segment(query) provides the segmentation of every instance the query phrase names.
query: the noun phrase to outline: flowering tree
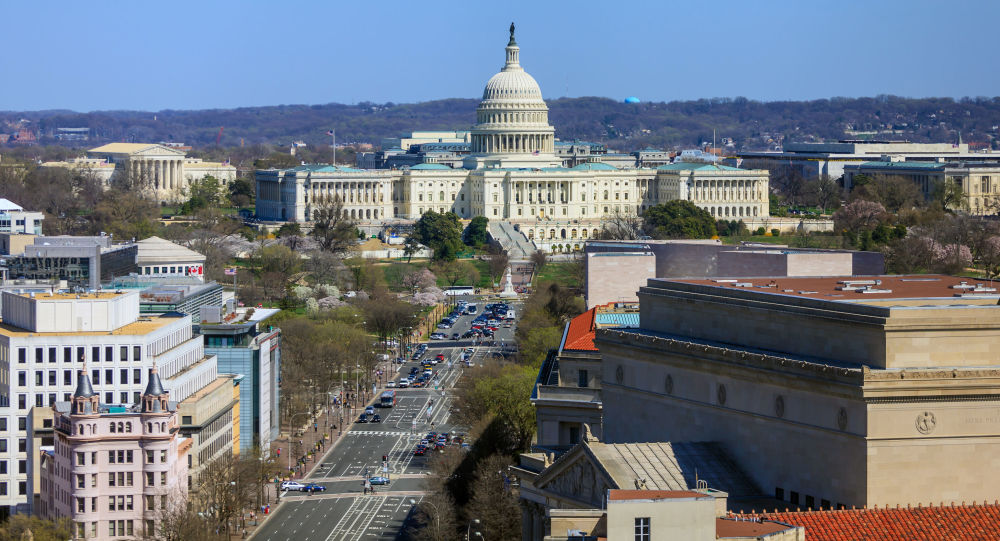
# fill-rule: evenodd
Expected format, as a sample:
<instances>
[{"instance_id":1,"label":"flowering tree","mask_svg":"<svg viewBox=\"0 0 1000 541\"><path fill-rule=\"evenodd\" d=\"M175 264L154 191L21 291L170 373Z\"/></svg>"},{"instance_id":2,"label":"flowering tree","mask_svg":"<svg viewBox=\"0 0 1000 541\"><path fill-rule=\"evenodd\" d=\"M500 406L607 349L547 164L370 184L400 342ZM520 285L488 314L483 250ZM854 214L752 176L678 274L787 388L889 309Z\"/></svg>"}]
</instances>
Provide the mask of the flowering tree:
<instances>
[{"instance_id":1,"label":"flowering tree","mask_svg":"<svg viewBox=\"0 0 1000 541\"><path fill-rule=\"evenodd\" d=\"M833 216L836 230L854 234L864 231L870 231L874 229L888 217L885 209L882 204L862 199L857 199L838 209Z\"/></svg>"}]
</instances>

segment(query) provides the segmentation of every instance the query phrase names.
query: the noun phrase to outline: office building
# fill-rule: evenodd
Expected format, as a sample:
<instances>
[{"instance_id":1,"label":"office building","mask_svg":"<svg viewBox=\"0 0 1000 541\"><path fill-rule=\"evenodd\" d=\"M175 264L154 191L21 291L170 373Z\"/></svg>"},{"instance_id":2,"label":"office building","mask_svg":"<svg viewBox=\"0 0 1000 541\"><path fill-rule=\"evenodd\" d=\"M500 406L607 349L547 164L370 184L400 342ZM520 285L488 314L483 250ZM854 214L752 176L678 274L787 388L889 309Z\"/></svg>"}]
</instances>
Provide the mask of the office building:
<instances>
[{"instance_id":1,"label":"office building","mask_svg":"<svg viewBox=\"0 0 1000 541\"><path fill-rule=\"evenodd\" d=\"M154 236L136 242L137 249L136 262L138 273L143 277L154 278L191 277L204 282L204 268L206 256L200 253L178 244Z\"/></svg>"},{"instance_id":2,"label":"office building","mask_svg":"<svg viewBox=\"0 0 1000 541\"><path fill-rule=\"evenodd\" d=\"M60 236L35 237L32 244L25 245L22 253L13 255L6 259L7 279L48 280L65 280L70 287L96 291L102 283L136 272L137 247L134 243L113 244L112 237L103 235L90 237Z\"/></svg>"},{"instance_id":3,"label":"office building","mask_svg":"<svg viewBox=\"0 0 1000 541\"><path fill-rule=\"evenodd\" d=\"M237 307L230 299L224 305L202 307L200 321L196 327L198 333L203 337L206 354L215 356L218 360L219 373L241 377L239 388L240 395L239 418L239 448L246 453L257 445L266 456L270 450L270 442L277 439L279 427L279 379L281 364L281 330L266 323L267 319L280 311L275 309Z\"/></svg>"},{"instance_id":4,"label":"office building","mask_svg":"<svg viewBox=\"0 0 1000 541\"><path fill-rule=\"evenodd\" d=\"M180 435L178 429L177 406L161 383L154 363L150 370L145 390L133 406L105 405L90 383L85 364L79 368L76 388L70 400L55 403L54 446L43 460L39 514L46 518L67 518L71 520L74 538L101 540L155 537L159 523L169 511L182 506L186 496L187 461L191 440Z\"/></svg>"},{"instance_id":5,"label":"office building","mask_svg":"<svg viewBox=\"0 0 1000 541\"><path fill-rule=\"evenodd\" d=\"M40 212L25 211L22 207L6 199L0 198L0 233L13 234L42 235L42 224L44 220L44 214Z\"/></svg>"},{"instance_id":6,"label":"office building","mask_svg":"<svg viewBox=\"0 0 1000 541\"><path fill-rule=\"evenodd\" d=\"M974 215L996 215L1000 209L1000 160L994 162L952 161L931 162L879 160L844 166L844 185L849 190L857 184L856 177L862 175L874 179L901 178L913 183L919 189L925 200L930 200L948 184L960 187L963 198L961 204L955 206L956 210L962 210Z\"/></svg>"}]
</instances>

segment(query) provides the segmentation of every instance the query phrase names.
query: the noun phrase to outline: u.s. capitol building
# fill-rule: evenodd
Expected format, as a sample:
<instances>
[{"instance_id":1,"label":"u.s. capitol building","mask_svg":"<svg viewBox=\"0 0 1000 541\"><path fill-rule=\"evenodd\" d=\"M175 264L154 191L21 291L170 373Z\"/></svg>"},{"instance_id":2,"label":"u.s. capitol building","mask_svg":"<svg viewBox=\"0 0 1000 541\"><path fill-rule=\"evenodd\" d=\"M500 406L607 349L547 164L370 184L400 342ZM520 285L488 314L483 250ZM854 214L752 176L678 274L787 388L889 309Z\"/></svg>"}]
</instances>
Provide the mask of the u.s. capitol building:
<instances>
[{"instance_id":1,"label":"u.s. capitol building","mask_svg":"<svg viewBox=\"0 0 1000 541\"><path fill-rule=\"evenodd\" d=\"M361 169L336 165L304 165L289 169L256 170L257 195L256 212L260 220L309 222L318 204L333 198L341 198L345 215L360 222L374 222L392 218L416 220L426 211L453 212L465 219L483 215L491 220L517 222L529 239L556 238L567 239L562 249L570 250L599 230L602 219L616 212L641 214L647 207L675 199L688 199L720 219L753 221L753 217L768 217L768 171L748 170L702 163L676 163L654 168L619 168L600 161L600 156L570 168L555 153L554 128L548 123L548 109L536 80L521 67L512 24L503 69L487 81L471 133L470 153L462 160L460 169L437 163L423 163L399 170Z\"/></svg>"}]
</instances>

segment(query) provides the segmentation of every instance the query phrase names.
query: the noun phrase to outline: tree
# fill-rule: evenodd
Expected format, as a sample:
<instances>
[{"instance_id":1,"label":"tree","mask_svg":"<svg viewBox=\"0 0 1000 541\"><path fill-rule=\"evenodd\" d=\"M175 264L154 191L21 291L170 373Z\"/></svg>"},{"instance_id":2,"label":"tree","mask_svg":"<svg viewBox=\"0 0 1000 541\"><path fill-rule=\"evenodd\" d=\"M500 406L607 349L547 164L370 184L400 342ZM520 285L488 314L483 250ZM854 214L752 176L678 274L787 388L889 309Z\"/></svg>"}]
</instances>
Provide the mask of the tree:
<instances>
[{"instance_id":1,"label":"tree","mask_svg":"<svg viewBox=\"0 0 1000 541\"><path fill-rule=\"evenodd\" d=\"M404 246L404 254L407 258L407 263L410 263L412 259L412 256L419 252L422 247L418 239L412 235L407 237Z\"/></svg>"},{"instance_id":2,"label":"tree","mask_svg":"<svg viewBox=\"0 0 1000 541\"><path fill-rule=\"evenodd\" d=\"M0 525L0 541L63 541L73 537L70 520L66 518L48 520L20 513L12 515Z\"/></svg>"},{"instance_id":3,"label":"tree","mask_svg":"<svg viewBox=\"0 0 1000 541\"><path fill-rule=\"evenodd\" d=\"M140 240L152 236L159 226L158 222L159 212L155 202L143 196L141 192L123 190L112 188L98 204L94 210L94 226L97 230L108 232L120 239L133 239Z\"/></svg>"},{"instance_id":4,"label":"tree","mask_svg":"<svg viewBox=\"0 0 1000 541\"><path fill-rule=\"evenodd\" d=\"M480 277L477 269L469 261L441 261L437 267L437 274L443 277L448 284L453 287L460 284L474 286L478 283Z\"/></svg>"},{"instance_id":5,"label":"tree","mask_svg":"<svg viewBox=\"0 0 1000 541\"><path fill-rule=\"evenodd\" d=\"M923 196L915 183L908 179L900 176L892 176L879 175L872 177L862 177L860 185L858 177L855 177L855 184L851 194L851 200L862 199L881 204L888 211L895 214L902 210L914 208L923 201Z\"/></svg>"},{"instance_id":6,"label":"tree","mask_svg":"<svg viewBox=\"0 0 1000 541\"><path fill-rule=\"evenodd\" d=\"M842 191L839 184L824 173L813 184L816 204L821 207L823 214L826 214L828 208L832 206L840 200Z\"/></svg>"},{"instance_id":7,"label":"tree","mask_svg":"<svg viewBox=\"0 0 1000 541\"><path fill-rule=\"evenodd\" d=\"M414 234L420 242L433 250L433 259L450 261L456 259L463 246L462 239L462 229L458 216L451 212L440 214L434 211L429 211L424 213L415 225Z\"/></svg>"},{"instance_id":8,"label":"tree","mask_svg":"<svg viewBox=\"0 0 1000 541\"><path fill-rule=\"evenodd\" d=\"M415 270L405 275L402 280L402 284L404 288L422 290L427 289L432 287L436 287L436 277L429 269L423 268L424 269Z\"/></svg>"},{"instance_id":9,"label":"tree","mask_svg":"<svg viewBox=\"0 0 1000 541\"><path fill-rule=\"evenodd\" d=\"M836 230L856 235L863 231L871 231L887 219L886 209L881 203L860 199L856 199L837 210L833 216Z\"/></svg>"},{"instance_id":10,"label":"tree","mask_svg":"<svg viewBox=\"0 0 1000 541\"><path fill-rule=\"evenodd\" d=\"M286 245L293 251L297 249L302 239L302 233L300 225L294 222L288 222L281 225L275 233L275 236L283 240Z\"/></svg>"},{"instance_id":11,"label":"tree","mask_svg":"<svg viewBox=\"0 0 1000 541\"><path fill-rule=\"evenodd\" d=\"M663 204L651 206L644 214L647 232L652 236L659 239L690 238L710 238L717 233L714 219L711 214L687 200L674 200Z\"/></svg>"},{"instance_id":12,"label":"tree","mask_svg":"<svg viewBox=\"0 0 1000 541\"><path fill-rule=\"evenodd\" d=\"M951 212L955 210L968 210L968 201L965 196L961 183L957 182L949 182L939 179L934 182L931 192L931 202L939 208L947 212ZM999 210L994 207L994 211Z\"/></svg>"},{"instance_id":13,"label":"tree","mask_svg":"<svg viewBox=\"0 0 1000 541\"><path fill-rule=\"evenodd\" d=\"M466 245L473 246L479 246L486 244L488 235L488 219L483 216L475 216L470 222L464 232L464 241Z\"/></svg>"},{"instance_id":14,"label":"tree","mask_svg":"<svg viewBox=\"0 0 1000 541\"><path fill-rule=\"evenodd\" d=\"M530 255L530 260L534 265L536 271L540 271L547 263L547 253L543 250L538 249Z\"/></svg>"},{"instance_id":15,"label":"tree","mask_svg":"<svg viewBox=\"0 0 1000 541\"><path fill-rule=\"evenodd\" d=\"M210 208L216 209L222 205L224 192L221 184L218 179L210 175L208 175L200 179L194 181L184 190L189 196L188 200L181 206L179 213L183 215L191 215L202 209Z\"/></svg>"},{"instance_id":16,"label":"tree","mask_svg":"<svg viewBox=\"0 0 1000 541\"><path fill-rule=\"evenodd\" d=\"M239 177L229 183L228 193L229 199L233 206L240 207L249 207L253 205L255 198L255 184L251 178Z\"/></svg>"},{"instance_id":17,"label":"tree","mask_svg":"<svg viewBox=\"0 0 1000 541\"><path fill-rule=\"evenodd\" d=\"M486 258L490 281L492 283L499 283L505 274L509 266L509 256L501 247L491 245L488 254Z\"/></svg>"},{"instance_id":18,"label":"tree","mask_svg":"<svg viewBox=\"0 0 1000 541\"><path fill-rule=\"evenodd\" d=\"M598 237L605 240L636 240L643 236L643 221L639 216L630 210L621 211L616 208L609 217L605 219L599 232Z\"/></svg>"},{"instance_id":19,"label":"tree","mask_svg":"<svg viewBox=\"0 0 1000 541\"><path fill-rule=\"evenodd\" d=\"M321 197L314 201L313 218L313 228L311 234L320 244L321 249L337 254L345 252L352 246L357 236L357 229L354 223L350 221L343 209L343 202L339 196Z\"/></svg>"},{"instance_id":20,"label":"tree","mask_svg":"<svg viewBox=\"0 0 1000 541\"><path fill-rule=\"evenodd\" d=\"M508 468L514 463L510 457L499 454L494 454L485 458L477 464L475 471L475 479L472 483L470 489L472 496L466 510L468 517L478 519L480 523L479 529L488 533L490 539L509 541L517 541L521 539L520 508L517 495L511 489Z\"/></svg>"}]
</instances>

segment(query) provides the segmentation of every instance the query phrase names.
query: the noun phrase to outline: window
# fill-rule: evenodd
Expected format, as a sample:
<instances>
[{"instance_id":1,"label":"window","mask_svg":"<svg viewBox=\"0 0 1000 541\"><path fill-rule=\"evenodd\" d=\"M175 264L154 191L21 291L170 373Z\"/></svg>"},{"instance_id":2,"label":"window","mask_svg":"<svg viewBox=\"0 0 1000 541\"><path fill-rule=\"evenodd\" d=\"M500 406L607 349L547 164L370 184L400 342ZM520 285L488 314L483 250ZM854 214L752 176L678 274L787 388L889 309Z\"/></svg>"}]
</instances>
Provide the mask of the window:
<instances>
[{"instance_id":1,"label":"window","mask_svg":"<svg viewBox=\"0 0 1000 541\"><path fill-rule=\"evenodd\" d=\"M55 347L52 347L48 348L48 362L52 363L56 362L57 352L57 348Z\"/></svg>"},{"instance_id":2,"label":"window","mask_svg":"<svg viewBox=\"0 0 1000 541\"><path fill-rule=\"evenodd\" d=\"M106 392L105 395L105 402L109 404L113 403L113 392Z\"/></svg>"},{"instance_id":3,"label":"window","mask_svg":"<svg viewBox=\"0 0 1000 541\"><path fill-rule=\"evenodd\" d=\"M638 517L633 520L635 525L634 532L634 541L650 541L650 517Z\"/></svg>"},{"instance_id":4,"label":"window","mask_svg":"<svg viewBox=\"0 0 1000 541\"><path fill-rule=\"evenodd\" d=\"M589 385L588 370L578 370L578 387L588 387Z\"/></svg>"},{"instance_id":5,"label":"window","mask_svg":"<svg viewBox=\"0 0 1000 541\"><path fill-rule=\"evenodd\" d=\"M133 346L133 356L132 360L135 361L141 361L142 357L141 350L141 346L135 345L137 346Z\"/></svg>"},{"instance_id":6,"label":"window","mask_svg":"<svg viewBox=\"0 0 1000 541\"><path fill-rule=\"evenodd\" d=\"M76 497L77 503L77 511L81 513L87 512L86 511L85 499L81 497Z\"/></svg>"},{"instance_id":7,"label":"window","mask_svg":"<svg viewBox=\"0 0 1000 541\"><path fill-rule=\"evenodd\" d=\"M6 453L8 449L8 441L5 439L0 439L0 453ZM4 462L4 470L6 466Z\"/></svg>"},{"instance_id":8,"label":"window","mask_svg":"<svg viewBox=\"0 0 1000 541\"><path fill-rule=\"evenodd\" d=\"M48 385L51 386L56 386L57 384L57 371L55 370L49 370L48 373Z\"/></svg>"},{"instance_id":9,"label":"window","mask_svg":"<svg viewBox=\"0 0 1000 541\"><path fill-rule=\"evenodd\" d=\"M40 363L44 362L44 349L39 347L35 349L35 361L36 363Z\"/></svg>"},{"instance_id":10,"label":"window","mask_svg":"<svg viewBox=\"0 0 1000 541\"><path fill-rule=\"evenodd\" d=\"M113 449L112 451L108 451L108 461L111 465L112 464L116 463L115 456L116 458L116 453Z\"/></svg>"},{"instance_id":11,"label":"window","mask_svg":"<svg viewBox=\"0 0 1000 541\"><path fill-rule=\"evenodd\" d=\"M27 385L26 380L26 371L19 371L18 374L18 385L22 387Z\"/></svg>"},{"instance_id":12,"label":"window","mask_svg":"<svg viewBox=\"0 0 1000 541\"><path fill-rule=\"evenodd\" d=\"M105 384L110 385L112 385L114 380L113 377L113 369L106 369L105 372ZM113 402L110 400L108 400L108 404L109 403Z\"/></svg>"},{"instance_id":13,"label":"window","mask_svg":"<svg viewBox=\"0 0 1000 541\"><path fill-rule=\"evenodd\" d=\"M18 397L18 408L24 410L22 409L27 409L26 403L27 401L27 395L25 394L19 394Z\"/></svg>"},{"instance_id":14,"label":"window","mask_svg":"<svg viewBox=\"0 0 1000 541\"><path fill-rule=\"evenodd\" d=\"M152 464L154 461L154 452L151 450L147 450L146 453L146 461L144 461L148 464Z\"/></svg>"},{"instance_id":15,"label":"window","mask_svg":"<svg viewBox=\"0 0 1000 541\"><path fill-rule=\"evenodd\" d=\"M27 460L23 459L19 460L18 461L18 473L23 474L27 473Z\"/></svg>"},{"instance_id":16,"label":"window","mask_svg":"<svg viewBox=\"0 0 1000 541\"><path fill-rule=\"evenodd\" d=\"M161 450L160 453L160 462L164 464L167 460L167 451L165 450Z\"/></svg>"},{"instance_id":17,"label":"window","mask_svg":"<svg viewBox=\"0 0 1000 541\"><path fill-rule=\"evenodd\" d=\"M813 509L815 504L815 502L814 497L810 495L806 495L805 498L805 505L807 509Z\"/></svg>"},{"instance_id":18,"label":"window","mask_svg":"<svg viewBox=\"0 0 1000 541\"><path fill-rule=\"evenodd\" d=\"M24 495L27 493L26 486L26 481L22 481L18 482L18 494L20 495Z\"/></svg>"},{"instance_id":19,"label":"window","mask_svg":"<svg viewBox=\"0 0 1000 541\"><path fill-rule=\"evenodd\" d=\"M105 349L105 361L108 362L113 362L114 360L113 350L113 346L106 346Z\"/></svg>"},{"instance_id":20,"label":"window","mask_svg":"<svg viewBox=\"0 0 1000 541\"><path fill-rule=\"evenodd\" d=\"M98 385L101 383L100 378L101 371L98 369L93 369L92 372L91 376L92 382L94 385Z\"/></svg>"},{"instance_id":21,"label":"window","mask_svg":"<svg viewBox=\"0 0 1000 541\"><path fill-rule=\"evenodd\" d=\"M27 418L23 416L19 417L18 418L18 429L21 431L25 431L26 429Z\"/></svg>"},{"instance_id":22,"label":"window","mask_svg":"<svg viewBox=\"0 0 1000 541\"><path fill-rule=\"evenodd\" d=\"M128 346L120 346L120 359L118 359L122 362L126 362L128 359Z\"/></svg>"},{"instance_id":23,"label":"window","mask_svg":"<svg viewBox=\"0 0 1000 541\"><path fill-rule=\"evenodd\" d=\"M2 460L4 461L0 461L0 474L2 474L6 475L8 472L8 464L6 460Z\"/></svg>"},{"instance_id":24,"label":"window","mask_svg":"<svg viewBox=\"0 0 1000 541\"><path fill-rule=\"evenodd\" d=\"M72 383L72 370L63 370L63 385L71 385Z\"/></svg>"},{"instance_id":25,"label":"window","mask_svg":"<svg viewBox=\"0 0 1000 541\"><path fill-rule=\"evenodd\" d=\"M81 474L76 474L77 486L77 488L86 488L86 479L85 475Z\"/></svg>"},{"instance_id":26,"label":"window","mask_svg":"<svg viewBox=\"0 0 1000 541\"><path fill-rule=\"evenodd\" d=\"M192 416L182 416L182 424L187 425L193 424L192 423Z\"/></svg>"},{"instance_id":27,"label":"window","mask_svg":"<svg viewBox=\"0 0 1000 541\"><path fill-rule=\"evenodd\" d=\"M100 354L101 348L98 346L94 346L92 347L91 362L92 362L96 363L100 361Z\"/></svg>"},{"instance_id":28,"label":"window","mask_svg":"<svg viewBox=\"0 0 1000 541\"><path fill-rule=\"evenodd\" d=\"M76 350L76 359L79 363L84 361L85 353L85 348L83 347L77 347Z\"/></svg>"},{"instance_id":29,"label":"window","mask_svg":"<svg viewBox=\"0 0 1000 541\"><path fill-rule=\"evenodd\" d=\"M780 487L776 487L775 490L775 499L783 501L784 499L784 489Z\"/></svg>"},{"instance_id":30,"label":"window","mask_svg":"<svg viewBox=\"0 0 1000 541\"><path fill-rule=\"evenodd\" d=\"M120 369L120 374L119 383L123 385L128 383L129 378L128 373L129 372L127 368L124 368Z\"/></svg>"},{"instance_id":31,"label":"window","mask_svg":"<svg viewBox=\"0 0 1000 541\"><path fill-rule=\"evenodd\" d=\"M19 348L18 351L18 364L22 364L26 363L26 348Z\"/></svg>"},{"instance_id":32,"label":"window","mask_svg":"<svg viewBox=\"0 0 1000 541\"><path fill-rule=\"evenodd\" d=\"M40 386L44 385L43 379L44 377L44 372L40 371L36 371L38 372L35 372L35 384L36 386Z\"/></svg>"},{"instance_id":33,"label":"window","mask_svg":"<svg viewBox=\"0 0 1000 541\"><path fill-rule=\"evenodd\" d=\"M790 491L790 495L789 499L790 503L797 505L799 504L799 493L795 491Z\"/></svg>"}]
</instances>

